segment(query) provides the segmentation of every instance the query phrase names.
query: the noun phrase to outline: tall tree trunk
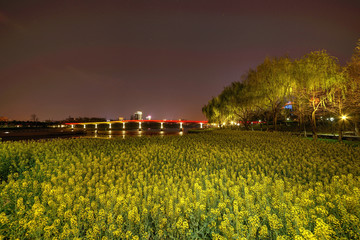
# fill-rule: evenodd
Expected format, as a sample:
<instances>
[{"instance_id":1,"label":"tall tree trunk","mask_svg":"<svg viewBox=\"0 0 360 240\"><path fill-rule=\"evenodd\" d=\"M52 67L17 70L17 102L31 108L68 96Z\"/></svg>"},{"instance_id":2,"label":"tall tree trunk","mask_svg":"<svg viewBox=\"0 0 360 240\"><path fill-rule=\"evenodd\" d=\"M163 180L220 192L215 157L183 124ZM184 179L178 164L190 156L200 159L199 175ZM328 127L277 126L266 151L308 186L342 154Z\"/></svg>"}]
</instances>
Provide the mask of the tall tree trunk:
<instances>
[{"instance_id":1,"label":"tall tree trunk","mask_svg":"<svg viewBox=\"0 0 360 240\"><path fill-rule=\"evenodd\" d=\"M316 122L316 111L315 109L312 113L311 119L312 131L313 136L313 140L316 141L318 137L317 135Z\"/></svg>"},{"instance_id":2,"label":"tall tree trunk","mask_svg":"<svg viewBox=\"0 0 360 240\"><path fill-rule=\"evenodd\" d=\"M342 142L343 134L345 119L342 119L342 117L339 123L338 121L339 125L339 132L338 141L341 142ZM343 116L342 99L340 96L338 102L339 115L342 116Z\"/></svg>"},{"instance_id":3,"label":"tall tree trunk","mask_svg":"<svg viewBox=\"0 0 360 240\"><path fill-rule=\"evenodd\" d=\"M300 132L302 128L304 131L304 137L307 137L306 127L304 115L302 113L300 116Z\"/></svg>"},{"instance_id":4,"label":"tall tree trunk","mask_svg":"<svg viewBox=\"0 0 360 240\"><path fill-rule=\"evenodd\" d=\"M276 132L278 128L277 125L277 119L278 117L277 110L274 114L274 118L273 121L274 125L274 129Z\"/></svg>"},{"instance_id":5,"label":"tall tree trunk","mask_svg":"<svg viewBox=\"0 0 360 240\"><path fill-rule=\"evenodd\" d=\"M248 119L246 118L241 119L243 120L243 124L245 128L245 130L249 130L249 128Z\"/></svg>"},{"instance_id":6,"label":"tall tree trunk","mask_svg":"<svg viewBox=\"0 0 360 240\"><path fill-rule=\"evenodd\" d=\"M300 129L301 130L303 126L303 119L302 115L299 115L299 121L298 126Z\"/></svg>"},{"instance_id":7,"label":"tall tree trunk","mask_svg":"<svg viewBox=\"0 0 360 240\"><path fill-rule=\"evenodd\" d=\"M304 119L302 114L299 114L299 116L298 129L300 133L304 130L304 135L306 138L306 130L304 122Z\"/></svg>"},{"instance_id":8,"label":"tall tree trunk","mask_svg":"<svg viewBox=\"0 0 360 240\"><path fill-rule=\"evenodd\" d=\"M339 121L339 132L338 141L341 142L342 142L343 134L344 119L343 121L342 119L340 123Z\"/></svg>"},{"instance_id":9,"label":"tall tree trunk","mask_svg":"<svg viewBox=\"0 0 360 240\"><path fill-rule=\"evenodd\" d=\"M358 113L356 115L355 113L354 121L355 135L358 136L360 135L359 128L359 117L360 117Z\"/></svg>"}]
</instances>

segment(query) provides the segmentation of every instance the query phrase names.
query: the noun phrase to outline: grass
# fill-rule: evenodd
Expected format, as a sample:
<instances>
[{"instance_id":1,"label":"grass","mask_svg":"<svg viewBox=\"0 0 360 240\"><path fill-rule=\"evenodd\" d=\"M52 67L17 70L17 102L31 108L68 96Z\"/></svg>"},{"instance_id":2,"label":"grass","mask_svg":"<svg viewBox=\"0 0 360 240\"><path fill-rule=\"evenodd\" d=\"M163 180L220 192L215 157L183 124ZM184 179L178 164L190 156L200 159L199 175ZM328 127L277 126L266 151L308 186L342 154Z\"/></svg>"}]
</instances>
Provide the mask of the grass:
<instances>
[{"instance_id":1,"label":"grass","mask_svg":"<svg viewBox=\"0 0 360 240\"><path fill-rule=\"evenodd\" d=\"M321 138L318 138L318 141L330 143L339 143L338 139ZM342 140L342 143L353 146L360 146L360 142L358 141L352 141L346 140ZM313 140L313 138L308 137L304 138L308 140Z\"/></svg>"}]
</instances>

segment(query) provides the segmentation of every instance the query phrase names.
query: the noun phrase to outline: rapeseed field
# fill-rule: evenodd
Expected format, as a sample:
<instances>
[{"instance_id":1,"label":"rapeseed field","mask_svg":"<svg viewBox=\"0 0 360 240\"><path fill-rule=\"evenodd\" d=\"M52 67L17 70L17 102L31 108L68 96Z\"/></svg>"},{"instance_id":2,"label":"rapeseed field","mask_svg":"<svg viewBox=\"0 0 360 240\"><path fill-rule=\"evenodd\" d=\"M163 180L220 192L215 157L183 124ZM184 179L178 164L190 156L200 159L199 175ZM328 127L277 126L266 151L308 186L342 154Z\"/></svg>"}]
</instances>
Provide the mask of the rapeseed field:
<instances>
[{"instance_id":1,"label":"rapeseed field","mask_svg":"<svg viewBox=\"0 0 360 240\"><path fill-rule=\"evenodd\" d=\"M113 139L74 139L33 142L0 142L0 172L2 182L0 186L0 239L205 239L360 239L360 147L336 143L314 142L282 133L225 131L191 135Z\"/></svg>"}]
</instances>

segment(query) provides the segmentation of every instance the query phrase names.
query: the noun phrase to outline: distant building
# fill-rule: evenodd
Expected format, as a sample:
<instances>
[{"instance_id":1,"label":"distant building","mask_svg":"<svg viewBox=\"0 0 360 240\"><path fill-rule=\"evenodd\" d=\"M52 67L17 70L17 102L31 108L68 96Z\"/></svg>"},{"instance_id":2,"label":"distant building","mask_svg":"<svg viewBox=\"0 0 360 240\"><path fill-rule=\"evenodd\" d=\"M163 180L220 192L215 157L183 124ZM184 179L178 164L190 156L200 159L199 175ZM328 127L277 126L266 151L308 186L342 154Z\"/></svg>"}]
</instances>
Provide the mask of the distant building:
<instances>
[{"instance_id":1,"label":"distant building","mask_svg":"<svg viewBox=\"0 0 360 240\"><path fill-rule=\"evenodd\" d=\"M119 117L119 121L123 121L125 119L123 117Z\"/></svg>"},{"instance_id":2,"label":"distant building","mask_svg":"<svg viewBox=\"0 0 360 240\"><path fill-rule=\"evenodd\" d=\"M151 120L151 116L150 115L146 117L146 120Z\"/></svg>"},{"instance_id":3,"label":"distant building","mask_svg":"<svg viewBox=\"0 0 360 240\"><path fill-rule=\"evenodd\" d=\"M138 120L142 120L143 119L142 116L142 112L141 111L137 111L135 114L135 119Z\"/></svg>"},{"instance_id":4,"label":"distant building","mask_svg":"<svg viewBox=\"0 0 360 240\"><path fill-rule=\"evenodd\" d=\"M131 116L131 119L134 120L143 120L142 117L142 112L140 111L135 112L137 113L133 113L135 114Z\"/></svg>"},{"instance_id":5,"label":"distant building","mask_svg":"<svg viewBox=\"0 0 360 240\"><path fill-rule=\"evenodd\" d=\"M286 109L292 110L293 109L293 105L294 103L290 101L288 102L287 102L283 108Z\"/></svg>"}]
</instances>

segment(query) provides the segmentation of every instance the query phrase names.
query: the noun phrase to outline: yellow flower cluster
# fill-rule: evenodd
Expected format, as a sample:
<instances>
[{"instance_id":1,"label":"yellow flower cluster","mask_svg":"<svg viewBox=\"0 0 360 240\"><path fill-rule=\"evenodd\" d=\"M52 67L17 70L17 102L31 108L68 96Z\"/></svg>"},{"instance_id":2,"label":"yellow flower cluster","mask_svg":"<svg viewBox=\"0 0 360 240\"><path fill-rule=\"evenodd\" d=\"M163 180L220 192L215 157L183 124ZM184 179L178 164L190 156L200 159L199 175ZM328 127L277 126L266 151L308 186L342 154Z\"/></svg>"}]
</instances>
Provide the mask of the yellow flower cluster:
<instances>
[{"instance_id":1,"label":"yellow flower cluster","mask_svg":"<svg viewBox=\"0 0 360 240\"><path fill-rule=\"evenodd\" d=\"M0 186L0 239L158 239L360 239L360 147L337 143L313 142L283 133L243 132L225 130L193 135L115 139L74 139L31 142L0 142L0 175L2 182Z\"/></svg>"}]
</instances>

